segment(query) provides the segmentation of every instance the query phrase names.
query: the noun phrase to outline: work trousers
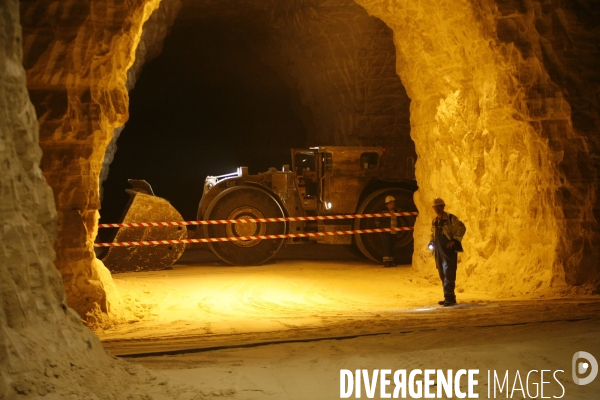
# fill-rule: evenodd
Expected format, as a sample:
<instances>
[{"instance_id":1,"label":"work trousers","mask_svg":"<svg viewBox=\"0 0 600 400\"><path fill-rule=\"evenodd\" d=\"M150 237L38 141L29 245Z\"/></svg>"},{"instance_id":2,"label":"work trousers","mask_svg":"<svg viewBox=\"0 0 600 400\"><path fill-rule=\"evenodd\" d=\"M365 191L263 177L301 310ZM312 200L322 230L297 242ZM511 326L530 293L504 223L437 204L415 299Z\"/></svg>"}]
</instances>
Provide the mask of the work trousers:
<instances>
[{"instance_id":1,"label":"work trousers","mask_svg":"<svg viewBox=\"0 0 600 400\"><path fill-rule=\"evenodd\" d=\"M457 253L452 249L445 249L445 243L443 243L444 246L439 245L435 247L435 260L438 273L443 285L444 299L449 302L456 302L455 287L457 268Z\"/></svg>"},{"instance_id":2,"label":"work trousers","mask_svg":"<svg viewBox=\"0 0 600 400\"><path fill-rule=\"evenodd\" d=\"M383 261L393 261L394 255L394 249L396 241L396 234L388 232L381 233L382 245Z\"/></svg>"}]
</instances>

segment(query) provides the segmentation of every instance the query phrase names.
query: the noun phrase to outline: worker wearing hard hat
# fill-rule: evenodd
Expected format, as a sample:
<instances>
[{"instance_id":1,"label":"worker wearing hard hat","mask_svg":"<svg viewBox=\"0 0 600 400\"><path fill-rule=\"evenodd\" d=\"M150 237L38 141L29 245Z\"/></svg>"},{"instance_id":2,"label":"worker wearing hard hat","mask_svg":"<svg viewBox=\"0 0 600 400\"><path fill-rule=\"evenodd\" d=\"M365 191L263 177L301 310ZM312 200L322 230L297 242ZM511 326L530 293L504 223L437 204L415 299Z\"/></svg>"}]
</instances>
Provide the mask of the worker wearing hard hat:
<instances>
[{"instance_id":1,"label":"worker wearing hard hat","mask_svg":"<svg viewBox=\"0 0 600 400\"><path fill-rule=\"evenodd\" d=\"M396 266L394 259L394 249L396 241L396 232L383 232L381 235L383 246L382 253L383 251L383 263L384 267L391 267ZM397 216L391 216L381 218L380 228L395 228L399 226ZM382 213L392 213L397 212L396 208L395 199L393 196L386 196L385 201L385 209L382 210Z\"/></svg>"},{"instance_id":2,"label":"worker wearing hard hat","mask_svg":"<svg viewBox=\"0 0 600 400\"><path fill-rule=\"evenodd\" d=\"M437 303L444 306L452 306L456 304L455 285L457 266L457 252L463 251L461 242L466 230L465 226L455 215L444 212L445 202L440 198L435 198L433 202L433 208L437 217L432 221L431 234L431 239L428 247L434 251L436 266L443 285L444 299Z\"/></svg>"}]
</instances>

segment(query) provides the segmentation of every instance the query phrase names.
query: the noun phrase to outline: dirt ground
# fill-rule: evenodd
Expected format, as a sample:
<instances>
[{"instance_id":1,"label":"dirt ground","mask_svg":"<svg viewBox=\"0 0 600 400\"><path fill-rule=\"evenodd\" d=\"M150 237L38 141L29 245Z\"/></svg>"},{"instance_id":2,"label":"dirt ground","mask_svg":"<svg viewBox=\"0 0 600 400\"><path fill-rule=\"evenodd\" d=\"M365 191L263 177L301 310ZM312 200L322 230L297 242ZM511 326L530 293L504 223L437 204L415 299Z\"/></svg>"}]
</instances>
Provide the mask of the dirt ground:
<instances>
[{"instance_id":1,"label":"dirt ground","mask_svg":"<svg viewBox=\"0 0 600 400\"><path fill-rule=\"evenodd\" d=\"M187 394L181 398L282 399L340 399L340 370L366 369L371 378L374 370L439 370L479 369L475 391L482 398L494 398L494 371L502 382L507 371L512 398L532 398L543 379L544 396L568 399L593 399L600 393L600 377L585 386L575 385L572 376L572 357L576 351L585 351L600 359L600 296L590 296L573 298L497 299L484 292L463 291L458 283L458 306L447 308L436 306L441 297L441 288L433 266L431 276L416 278L410 266L383 268L368 262L348 251L328 254L319 249L300 259L294 250L284 253L270 264L254 267L228 267L201 252L184 258L172 270L114 275L115 282L126 304L136 314L136 319L98 333L106 350L133 363L139 363L165 375L174 383L198 388L195 395ZM497 386L496 398L506 398L507 386L501 394ZM383 398L378 385L374 398ZM393 378L392 382L386 392L392 394L394 387ZM465 377L459 386L467 391ZM368 398L366 389L362 386L362 398ZM349 398L357 398L355 390Z\"/></svg>"}]
</instances>

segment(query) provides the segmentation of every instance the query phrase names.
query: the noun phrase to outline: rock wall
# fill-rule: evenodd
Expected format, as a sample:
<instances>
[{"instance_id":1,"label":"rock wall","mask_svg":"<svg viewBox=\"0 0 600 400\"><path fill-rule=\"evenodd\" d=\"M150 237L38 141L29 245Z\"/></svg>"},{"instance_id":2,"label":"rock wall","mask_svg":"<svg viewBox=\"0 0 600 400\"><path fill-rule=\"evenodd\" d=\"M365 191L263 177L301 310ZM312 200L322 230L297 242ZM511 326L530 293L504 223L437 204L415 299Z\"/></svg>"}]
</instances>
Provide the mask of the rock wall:
<instances>
[{"instance_id":1,"label":"rock wall","mask_svg":"<svg viewBox=\"0 0 600 400\"><path fill-rule=\"evenodd\" d=\"M408 1L359 0L362 7L392 28L396 47L396 69L411 100L411 133L419 157L417 173L420 189L415 198L421 211L416 233L415 269L425 274L433 262L422 249L427 241L431 197L445 197L449 210L462 217L468 225L461 275L466 287L497 291L510 295L540 291L564 284L598 286L598 181L599 119L597 69L598 10L584 0L564 7L557 1L534 2ZM140 367L128 365L106 355L96 337L82 325L78 317L107 311L118 302L105 268L93 256L98 206L98 179L108 142L127 117L127 89L133 82L135 50L140 64L145 46L139 47L143 24L158 6L158 1L90 2L23 2L3 0L0 18L0 161L3 173L0 190L0 398L35 398L48 395L63 398L131 398L153 394L180 399L184 389L170 387ZM274 28L285 57L264 51L260 54L275 65L297 60L298 66L281 69L298 88L298 103L314 123L315 140L337 144L367 143L384 130L397 109L398 91L387 72L390 55L378 38L371 47L356 39L373 31L389 32L373 19L326 3L298 2L295 8L277 10ZM155 28L148 30L147 44L160 44L173 15L167 8L156 14ZM349 20L356 22L356 29L341 29ZM29 100L27 88L36 106L37 117ZM22 41L19 13L25 27ZM337 41L341 46L326 48Z\"/></svg>"},{"instance_id":2,"label":"rock wall","mask_svg":"<svg viewBox=\"0 0 600 400\"><path fill-rule=\"evenodd\" d=\"M135 50L135 58L132 65L127 72L127 78L126 87L128 91L132 90L135 86L136 81L142 70L143 66L161 53L163 41L178 14L181 7L181 0L171 0L167 1L161 1L159 6L152 12L150 16L143 25L140 39ZM105 151L102 166L100 178L100 185L107 179L111 164L117 149L117 141L124 127L124 124L113 131L113 135ZM103 187L100 186L100 203L102 200L102 195Z\"/></svg>"},{"instance_id":3,"label":"rock wall","mask_svg":"<svg viewBox=\"0 0 600 400\"><path fill-rule=\"evenodd\" d=\"M597 84L587 89L582 84L575 94L571 89L584 79L594 81L591 66L598 65L598 54L594 52L593 42L599 37L597 26L590 32L591 20L579 20L575 12L561 9L560 2L512 1L508 2L440 1L401 1L358 0L370 13L382 19L394 32L397 54L397 71L411 99L411 133L419 157L415 171L420 188L415 197L421 216L416 225L414 267L426 274L430 272L434 262L425 247L428 241L432 198L439 196L446 200L448 210L461 217L468 227L459 278L465 287L496 292L508 296L546 290L553 286L591 284L590 290L598 290L600 272L597 262L598 225L594 215L598 185L598 119ZM571 106L583 103L587 131L574 129ZM580 55L586 58L586 72L573 68ZM580 44L573 41L577 34L583 39Z\"/></svg>"},{"instance_id":4,"label":"rock wall","mask_svg":"<svg viewBox=\"0 0 600 400\"><path fill-rule=\"evenodd\" d=\"M22 41L18 2L10 0L0 2L0 135L0 164L3 168L0 183L0 329L0 399L100 399L177 398L192 398L195 394L189 389L169 385L164 378L159 378L142 367L124 362L106 354L98 338L82 324L79 315L68 307L62 279L53 262L55 255L53 245L56 238L57 214L52 193L39 167L42 155L38 140L38 122L27 92L25 71L22 65Z\"/></svg>"},{"instance_id":5,"label":"rock wall","mask_svg":"<svg viewBox=\"0 0 600 400\"><path fill-rule=\"evenodd\" d=\"M61 272L68 297L68 304L82 316L89 314L98 317L114 312L120 302L108 270L94 257L93 242L96 235L99 204L99 178L106 149L116 129L126 123L128 112L127 72L135 62L134 55L142 33L142 26L159 4L159 0L138 0L118 2L39 1L23 2L21 8L24 41L23 48L28 89L39 119L40 129L40 145L43 151L41 169L53 190L58 213L58 236L55 246L57 267Z\"/></svg>"},{"instance_id":6,"label":"rock wall","mask_svg":"<svg viewBox=\"0 0 600 400\"><path fill-rule=\"evenodd\" d=\"M516 68L516 76L525 91L529 122L547 144L556 164L559 185L556 191L555 215L562 225L562 230L558 234L559 246L557 250L558 262L563 265L566 283L573 285L580 285L590 281L598 283L600 250L598 246L600 231L598 224L600 213L598 174L600 163L600 84L597 73L600 63L600 54L597 50L600 27L597 23L600 13L597 2L589 1L568 2L550 1L498 2L496 33L504 52Z\"/></svg>"},{"instance_id":7,"label":"rock wall","mask_svg":"<svg viewBox=\"0 0 600 400\"><path fill-rule=\"evenodd\" d=\"M116 141L127 118L128 97L127 90L132 88L143 64L160 52L160 46L181 5L181 0L155 0L139 0L107 3L95 0L90 3L31 1L21 3L21 12L24 31L24 62L30 95L36 109L40 125L40 144L43 150L42 170L54 193L58 211L57 266L62 274L70 305L86 318L99 318L118 309L118 296L105 268L94 256L93 247L100 204L98 184L101 174L106 175L116 148ZM390 175L412 178L412 165L407 165L406 156L414 158L414 147L408 135L408 98L394 70L394 51L391 32L379 19L370 16L351 0L332 5L322 1L297 1L284 4L261 0L229 3L189 2L181 17L193 24L215 15L235 14L229 22L242 20L240 25L255 36L262 32L265 36L249 44L259 56L281 73L296 94L295 103L310 132L310 144L382 145L389 148Z\"/></svg>"},{"instance_id":8,"label":"rock wall","mask_svg":"<svg viewBox=\"0 0 600 400\"><path fill-rule=\"evenodd\" d=\"M410 129L418 157L417 179L421 189L415 197L423 216L417 223L415 268L420 271L430 270L432 261L424 249L427 240L431 197L444 196L450 209L466 221L469 229L461 271L466 286L493 288L508 295L536 291L563 284L598 283L598 211L598 86L594 78L599 59L594 44L599 36L593 11L584 0L564 8L558 0L539 2L527 0L506 2L371 0L347 1L298 0L291 2L247 0L236 2L187 1L180 17L191 24L214 17L239 24L241 37L267 63L280 72L294 92L294 102L308 129L311 144L341 144L386 145L395 159L391 168L404 178L412 172L405 159L414 152L407 134L408 106L410 101ZM155 55L182 2L178 0L126 0L117 2L29 1L21 3L24 60L29 91L39 119L43 172L54 193L58 214L57 266L61 272L70 304L81 316L109 313L119 302L108 274L93 252L99 205L99 176L115 151L105 149L127 120L128 92L150 48Z\"/></svg>"}]
</instances>

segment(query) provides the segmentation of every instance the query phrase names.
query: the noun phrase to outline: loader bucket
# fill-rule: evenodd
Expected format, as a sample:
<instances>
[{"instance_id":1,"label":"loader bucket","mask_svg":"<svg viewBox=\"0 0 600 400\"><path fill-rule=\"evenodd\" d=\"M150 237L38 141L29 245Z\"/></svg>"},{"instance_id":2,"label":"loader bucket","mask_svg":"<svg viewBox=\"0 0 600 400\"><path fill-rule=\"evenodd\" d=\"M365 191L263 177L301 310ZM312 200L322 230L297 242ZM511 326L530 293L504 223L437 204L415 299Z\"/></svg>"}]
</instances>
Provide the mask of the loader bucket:
<instances>
[{"instance_id":1,"label":"loader bucket","mask_svg":"<svg viewBox=\"0 0 600 400\"><path fill-rule=\"evenodd\" d=\"M171 245L156 245L121 247L111 247L102 261L112 273L139 271L152 271L161 270L169 267L177 261L184 251L186 244L173 244ZM128 180L135 188L126 190L131 196L129 203L122 221L123 223L142 222L164 222L183 221L182 216L166 199L154 196L149 184L144 181ZM149 241L154 240L178 240L187 238L187 230L185 226L161 226L157 227L120 227L113 242Z\"/></svg>"}]
</instances>

